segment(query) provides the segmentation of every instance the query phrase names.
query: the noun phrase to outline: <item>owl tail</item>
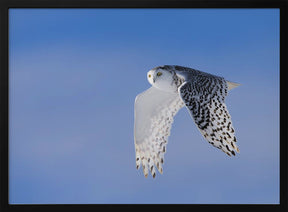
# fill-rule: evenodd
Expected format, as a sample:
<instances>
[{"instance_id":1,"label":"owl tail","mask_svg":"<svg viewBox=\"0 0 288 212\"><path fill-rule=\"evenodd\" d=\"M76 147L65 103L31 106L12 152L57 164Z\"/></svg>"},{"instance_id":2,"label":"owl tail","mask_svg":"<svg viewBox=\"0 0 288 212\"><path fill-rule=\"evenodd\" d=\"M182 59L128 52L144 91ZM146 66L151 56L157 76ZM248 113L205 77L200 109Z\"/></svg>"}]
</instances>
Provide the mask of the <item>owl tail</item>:
<instances>
[{"instance_id":1,"label":"owl tail","mask_svg":"<svg viewBox=\"0 0 288 212\"><path fill-rule=\"evenodd\" d=\"M226 81L228 86L228 90L230 90L239 86L241 84L237 83L228 81Z\"/></svg>"}]
</instances>

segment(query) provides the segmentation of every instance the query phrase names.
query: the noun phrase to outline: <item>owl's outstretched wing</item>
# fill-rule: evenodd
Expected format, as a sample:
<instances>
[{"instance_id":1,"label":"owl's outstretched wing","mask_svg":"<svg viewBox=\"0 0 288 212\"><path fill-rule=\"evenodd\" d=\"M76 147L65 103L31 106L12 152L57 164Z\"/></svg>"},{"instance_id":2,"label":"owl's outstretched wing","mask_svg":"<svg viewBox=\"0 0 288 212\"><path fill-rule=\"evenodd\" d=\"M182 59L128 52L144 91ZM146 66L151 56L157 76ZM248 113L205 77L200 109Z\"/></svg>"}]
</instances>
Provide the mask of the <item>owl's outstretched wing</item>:
<instances>
[{"instance_id":1,"label":"owl's outstretched wing","mask_svg":"<svg viewBox=\"0 0 288 212\"><path fill-rule=\"evenodd\" d=\"M180 86L178 90L181 97L189 111L201 133L206 139L209 143L218 148L230 156L235 154L234 150L240 152L236 144L236 138L234 134L234 129L232 125L231 117L227 109L225 102L225 97L227 94L228 86L226 81L222 78L208 78L204 79L199 79L192 82L185 82Z\"/></svg>"},{"instance_id":2,"label":"owl's outstretched wing","mask_svg":"<svg viewBox=\"0 0 288 212\"><path fill-rule=\"evenodd\" d=\"M137 96L135 100L135 108L134 133L134 137L136 156L136 167L138 170L141 164L142 166L144 174L147 178L149 170L154 178L156 174L155 165L160 173L163 173L162 165L164 161L164 154L166 151L166 147L172 124L173 118L180 108L184 106L183 102L180 98L178 93L173 93L165 92L153 87L152 87Z\"/></svg>"}]
</instances>

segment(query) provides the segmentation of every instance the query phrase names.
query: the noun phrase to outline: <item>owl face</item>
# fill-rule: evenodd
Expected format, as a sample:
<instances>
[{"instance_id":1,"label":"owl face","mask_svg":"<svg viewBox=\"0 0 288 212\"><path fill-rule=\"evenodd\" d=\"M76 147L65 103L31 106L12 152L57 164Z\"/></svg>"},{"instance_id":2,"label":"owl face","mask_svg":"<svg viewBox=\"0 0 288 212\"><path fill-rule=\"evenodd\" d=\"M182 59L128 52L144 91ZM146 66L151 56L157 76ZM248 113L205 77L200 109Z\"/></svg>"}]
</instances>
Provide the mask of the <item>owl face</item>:
<instances>
[{"instance_id":1,"label":"owl face","mask_svg":"<svg viewBox=\"0 0 288 212\"><path fill-rule=\"evenodd\" d=\"M169 92L175 92L175 88L176 86L173 79L173 73L167 70L163 67L157 67L155 68L150 70L147 74L147 78L149 83L153 86L161 90ZM177 91L177 88L176 89Z\"/></svg>"}]
</instances>

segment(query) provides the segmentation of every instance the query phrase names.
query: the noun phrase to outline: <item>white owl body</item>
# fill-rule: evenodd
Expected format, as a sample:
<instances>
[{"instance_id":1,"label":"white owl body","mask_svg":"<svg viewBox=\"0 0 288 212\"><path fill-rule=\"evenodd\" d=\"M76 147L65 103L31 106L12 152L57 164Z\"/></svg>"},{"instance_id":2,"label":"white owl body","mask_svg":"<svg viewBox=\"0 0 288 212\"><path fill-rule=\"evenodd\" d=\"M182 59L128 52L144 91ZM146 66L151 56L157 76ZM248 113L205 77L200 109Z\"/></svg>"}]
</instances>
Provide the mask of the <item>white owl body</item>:
<instances>
[{"instance_id":1,"label":"white owl body","mask_svg":"<svg viewBox=\"0 0 288 212\"><path fill-rule=\"evenodd\" d=\"M155 166L161 174L163 172L162 165L164 162L164 155L174 117L181 108L186 106L190 114L201 133L208 142L230 156L235 155L235 151L239 152L230 115L225 104L225 98L229 90L235 87L239 86L239 84L226 81L223 77L213 75L186 67L170 65L166 65L151 69L147 74L147 78L152 87L138 95L135 100L135 111L134 134L136 157L136 167L137 169L142 165L144 176L148 177L149 170L154 178L156 174Z\"/></svg>"}]
</instances>

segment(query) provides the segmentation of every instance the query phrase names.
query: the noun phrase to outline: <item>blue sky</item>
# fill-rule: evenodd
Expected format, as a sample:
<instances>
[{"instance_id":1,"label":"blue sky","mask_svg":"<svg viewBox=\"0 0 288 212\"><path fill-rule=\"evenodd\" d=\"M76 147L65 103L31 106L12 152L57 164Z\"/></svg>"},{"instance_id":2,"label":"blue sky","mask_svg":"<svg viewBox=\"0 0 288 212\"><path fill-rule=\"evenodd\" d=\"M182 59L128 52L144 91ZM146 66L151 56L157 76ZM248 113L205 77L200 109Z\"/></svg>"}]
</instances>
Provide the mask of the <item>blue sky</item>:
<instances>
[{"instance_id":1,"label":"blue sky","mask_svg":"<svg viewBox=\"0 0 288 212\"><path fill-rule=\"evenodd\" d=\"M279 10L275 9L9 9L9 32L10 123L9 134L9 203L14 204L51 204L136 203L189 203L194 204L229 203L246 204L279 203ZM142 171L136 170L133 134L134 114L134 100L136 95L150 87L145 75L150 69L163 64L173 64L191 67L223 77L242 85L229 93L226 101L236 132L240 154L231 158L205 141L184 107L175 118L165 157L164 171L163 175L157 173L156 179L144 178Z\"/></svg>"}]
</instances>

